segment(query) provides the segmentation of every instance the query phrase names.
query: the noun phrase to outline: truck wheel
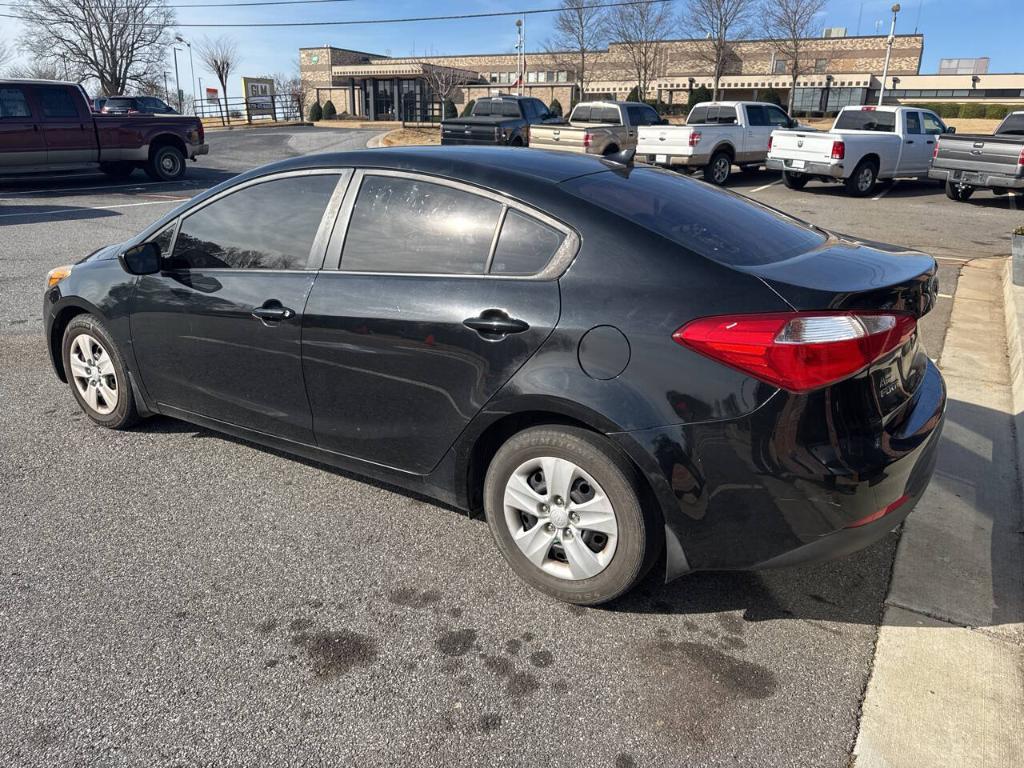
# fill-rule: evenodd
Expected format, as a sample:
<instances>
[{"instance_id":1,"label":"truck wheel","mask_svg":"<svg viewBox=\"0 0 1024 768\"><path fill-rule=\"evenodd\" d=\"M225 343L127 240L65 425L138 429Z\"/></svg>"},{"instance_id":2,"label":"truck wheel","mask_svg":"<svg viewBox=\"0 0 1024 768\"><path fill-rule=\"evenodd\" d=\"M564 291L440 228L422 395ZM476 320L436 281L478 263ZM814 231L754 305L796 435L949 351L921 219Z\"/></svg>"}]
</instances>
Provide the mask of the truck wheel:
<instances>
[{"instance_id":1,"label":"truck wheel","mask_svg":"<svg viewBox=\"0 0 1024 768\"><path fill-rule=\"evenodd\" d=\"M725 152L720 152L715 153L711 158L707 166L704 168L703 177L705 181L718 186L724 185L728 180L731 170L732 161L729 155Z\"/></svg>"},{"instance_id":2,"label":"truck wheel","mask_svg":"<svg viewBox=\"0 0 1024 768\"><path fill-rule=\"evenodd\" d=\"M151 179L159 181L174 181L183 177L185 173L185 158L182 152L174 146L166 145L158 148L153 152L145 168L146 173Z\"/></svg>"},{"instance_id":3,"label":"truck wheel","mask_svg":"<svg viewBox=\"0 0 1024 768\"><path fill-rule=\"evenodd\" d=\"M856 167L850 177L845 180L844 185L848 194L857 197L863 197L869 195L874 188L877 180L878 169L875 163L870 160L862 160Z\"/></svg>"},{"instance_id":4,"label":"truck wheel","mask_svg":"<svg viewBox=\"0 0 1024 768\"><path fill-rule=\"evenodd\" d=\"M100 168L101 172L115 179L123 179L129 177L133 172L135 168L134 164L126 162L112 162L110 163L101 163Z\"/></svg>"},{"instance_id":5,"label":"truck wheel","mask_svg":"<svg viewBox=\"0 0 1024 768\"><path fill-rule=\"evenodd\" d=\"M612 144L605 148L604 153L603 151L603 156L608 156L619 152L619 146Z\"/></svg>"},{"instance_id":6,"label":"truck wheel","mask_svg":"<svg viewBox=\"0 0 1024 768\"><path fill-rule=\"evenodd\" d=\"M972 195L975 190L973 186L959 184L947 181L945 191L948 198L958 202L966 202Z\"/></svg>"},{"instance_id":7,"label":"truck wheel","mask_svg":"<svg viewBox=\"0 0 1024 768\"><path fill-rule=\"evenodd\" d=\"M523 141L521 137L517 136L510 142L510 146L515 147L523 147Z\"/></svg>"},{"instance_id":8,"label":"truck wheel","mask_svg":"<svg viewBox=\"0 0 1024 768\"><path fill-rule=\"evenodd\" d=\"M783 183L788 189L799 190L803 189L809 180L809 178L806 174L787 171L782 172Z\"/></svg>"}]
</instances>

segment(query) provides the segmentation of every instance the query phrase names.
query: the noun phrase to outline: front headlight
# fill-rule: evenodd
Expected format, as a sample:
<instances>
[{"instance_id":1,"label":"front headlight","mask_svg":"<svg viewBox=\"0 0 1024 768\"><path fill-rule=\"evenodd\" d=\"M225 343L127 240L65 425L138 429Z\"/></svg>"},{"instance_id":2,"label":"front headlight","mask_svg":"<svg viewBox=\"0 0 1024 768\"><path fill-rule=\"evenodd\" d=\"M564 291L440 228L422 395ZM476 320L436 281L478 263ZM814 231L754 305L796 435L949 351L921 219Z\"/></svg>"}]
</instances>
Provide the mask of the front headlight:
<instances>
[{"instance_id":1,"label":"front headlight","mask_svg":"<svg viewBox=\"0 0 1024 768\"><path fill-rule=\"evenodd\" d=\"M47 287L48 289L53 287L70 275L72 269L72 265L66 265L57 267L49 271L47 275Z\"/></svg>"}]
</instances>

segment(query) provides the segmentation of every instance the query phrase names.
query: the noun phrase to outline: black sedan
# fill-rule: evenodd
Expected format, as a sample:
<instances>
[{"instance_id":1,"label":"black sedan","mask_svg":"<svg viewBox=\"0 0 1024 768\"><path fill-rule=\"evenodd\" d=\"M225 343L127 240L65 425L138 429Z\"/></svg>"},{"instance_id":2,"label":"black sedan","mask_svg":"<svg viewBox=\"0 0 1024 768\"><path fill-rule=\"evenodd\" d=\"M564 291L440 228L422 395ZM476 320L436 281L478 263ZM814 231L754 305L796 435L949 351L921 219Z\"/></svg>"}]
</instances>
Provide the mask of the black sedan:
<instances>
[{"instance_id":1,"label":"black sedan","mask_svg":"<svg viewBox=\"0 0 1024 768\"><path fill-rule=\"evenodd\" d=\"M931 476L945 407L945 383L918 341L917 322L934 304L936 264L930 256L829 234L726 191L665 171L582 156L501 148L434 147L300 157L245 173L186 202L134 238L52 272L44 298L46 341L57 374L93 422L119 430L157 412L357 472L485 515L499 549L525 582L564 601L593 605L623 594L657 562L668 580L693 570L768 567L845 554L884 536L912 510Z\"/></svg>"}]
</instances>

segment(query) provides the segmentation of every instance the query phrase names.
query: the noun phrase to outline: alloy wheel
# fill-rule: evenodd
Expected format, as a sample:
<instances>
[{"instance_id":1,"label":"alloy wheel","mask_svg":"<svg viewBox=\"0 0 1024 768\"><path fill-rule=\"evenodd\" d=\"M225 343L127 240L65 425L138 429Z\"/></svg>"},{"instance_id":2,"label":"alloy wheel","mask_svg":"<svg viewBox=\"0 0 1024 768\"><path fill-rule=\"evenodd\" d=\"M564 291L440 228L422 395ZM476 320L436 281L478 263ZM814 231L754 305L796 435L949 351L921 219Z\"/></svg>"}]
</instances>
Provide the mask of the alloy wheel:
<instances>
[{"instance_id":1,"label":"alloy wheel","mask_svg":"<svg viewBox=\"0 0 1024 768\"><path fill-rule=\"evenodd\" d=\"M869 167L864 167L857 176L857 188L861 193L865 193L869 191L874 181L874 171Z\"/></svg>"},{"instance_id":2,"label":"alloy wheel","mask_svg":"<svg viewBox=\"0 0 1024 768\"><path fill-rule=\"evenodd\" d=\"M69 367L77 390L89 408L101 415L109 415L118 405L118 383L113 363L108 353L96 338L84 333L79 335L72 341L69 352Z\"/></svg>"},{"instance_id":3,"label":"alloy wheel","mask_svg":"<svg viewBox=\"0 0 1024 768\"><path fill-rule=\"evenodd\" d=\"M724 157L720 157L715 163L712 170L712 175L716 184L723 184L728 177L731 164L728 158Z\"/></svg>"},{"instance_id":4,"label":"alloy wheel","mask_svg":"<svg viewBox=\"0 0 1024 768\"><path fill-rule=\"evenodd\" d=\"M608 496L596 481L578 465L566 459L545 456L530 459L519 466L507 480L504 493L504 519L513 540L527 560L548 574L567 580L580 580L594 577L607 567L615 554L618 538L618 527L615 514Z\"/></svg>"}]
</instances>

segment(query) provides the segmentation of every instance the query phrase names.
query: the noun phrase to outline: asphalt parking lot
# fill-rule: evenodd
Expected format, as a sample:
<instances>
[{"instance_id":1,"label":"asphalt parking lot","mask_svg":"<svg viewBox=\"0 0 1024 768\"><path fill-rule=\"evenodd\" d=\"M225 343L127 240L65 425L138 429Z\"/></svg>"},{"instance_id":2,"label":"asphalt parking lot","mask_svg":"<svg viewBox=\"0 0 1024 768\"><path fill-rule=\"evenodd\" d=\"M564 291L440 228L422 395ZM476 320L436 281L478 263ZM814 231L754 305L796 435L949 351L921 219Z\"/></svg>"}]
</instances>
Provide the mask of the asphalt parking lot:
<instances>
[{"instance_id":1,"label":"asphalt parking lot","mask_svg":"<svg viewBox=\"0 0 1024 768\"><path fill-rule=\"evenodd\" d=\"M501 561L484 523L412 496L173 420L157 417L124 434L94 428L50 370L40 333L42 282L47 270L136 232L172 204L241 170L291 154L363 146L372 133L327 129L278 129L210 134L211 151L180 184L152 184L139 173L124 185L100 178L0 184L0 397L5 406L0 424L0 661L0 765L321 765L838 766L848 766L897 537L838 562L763 573L699 574L663 586L651 578L637 593L605 608L567 607L528 590ZM947 200L936 184L895 183L860 201L813 182L803 193L786 190L773 174L751 173L737 177L731 188L812 222L856 236L920 248L939 257L942 299L921 326L931 356L940 352L960 267L967 259L1008 253L1008 233L1021 217L1010 200L980 193L965 205Z\"/></svg>"}]
</instances>

